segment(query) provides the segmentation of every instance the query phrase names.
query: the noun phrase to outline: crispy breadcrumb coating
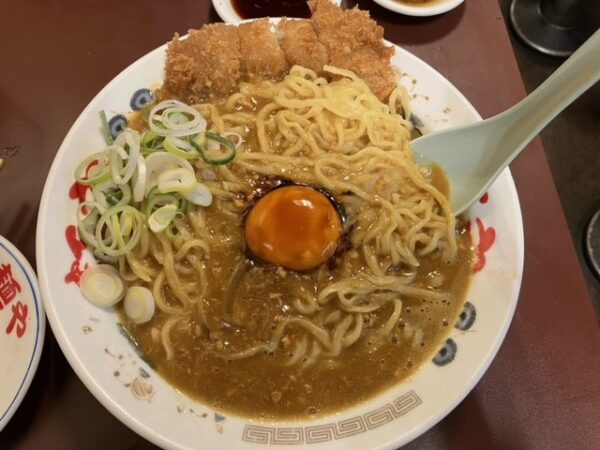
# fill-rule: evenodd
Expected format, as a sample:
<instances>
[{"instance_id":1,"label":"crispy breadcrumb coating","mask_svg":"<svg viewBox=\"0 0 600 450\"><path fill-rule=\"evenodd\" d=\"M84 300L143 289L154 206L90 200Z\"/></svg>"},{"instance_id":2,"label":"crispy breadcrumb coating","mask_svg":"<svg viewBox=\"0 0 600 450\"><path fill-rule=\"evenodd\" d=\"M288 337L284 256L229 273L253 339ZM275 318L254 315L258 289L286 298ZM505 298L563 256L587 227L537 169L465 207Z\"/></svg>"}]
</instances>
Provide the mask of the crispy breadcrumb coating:
<instances>
[{"instance_id":1,"label":"crispy breadcrumb coating","mask_svg":"<svg viewBox=\"0 0 600 450\"><path fill-rule=\"evenodd\" d=\"M328 51L331 65L353 71L364 80L373 92L380 100L385 101L396 85L395 74L389 62L394 53L394 49L385 45L383 41L383 28L370 18L368 12L362 11L357 8L343 11L328 0L310 0L309 6L312 12L312 20L317 31L319 40L324 44Z\"/></svg>"},{"instance_id":2,"label":"crispy breadcrumb coating","mask_svg":"<svg viewBox=\"0 0 600 450\"><path fill-rule=\"evenodd\" d=\"M226 97L235 91L241 76L241 64L240 33L236 26L222 24L205 25L199 30L190 30L188 39L180 40L176 35L168 46L165 81L159 93L160 98L174 97L189 103L195 103L211 99L217 99Z\"/></svg>"},{"instance_id":3,"label":"crispy breadcrumb coating","mask_svg":"<svg viewBox=\"0 0 600 450\"><path fill-rule=\"evenodd\" d=\"M266 18L237 26L221 24L205 25L199 30L190 30L188 39L180 40L177 35L168 45L164 84L157 92L158 99L175 98L191 103L223 99L235 91L240 81L259 79L277 80L283 76L291 65L301 65L323 75L323 66L328 64L353 71L364 80L376 96L385 102L396 84L395 73L389 61L395 50L383 43L383 28L370 18L367 12L355 9L343 11L328 0L310 0L309 5L313 14L311 20L283 20L279 26L277 35L272 32L270 22Z\"/></svg>"},{"instance_id":4,"label":"crispy breadcrumb coating","mask_svg":"<svg viewBox=\"0 0 600 450\"><path fill-rule=\"evenodd\" d=\"M288 67L282 50L275 35L271 31L270 21L267 18L241 24L239 25L240 43L242 58L242 69L245 75L250 79L258 78L269 79L276 79L283 76Z\"/></svg>"},{"instance_id":5,"label":"crispy breadcrumb coating","mask_svg":"<svg viewBox=\"0 0 600 450\"><path fill-rule=\"evenodd\" d=\"M321 74L323 66L329 63L329 56L328 51L324 44L319 41L317 34L311 20L291 20L283 19L278 26L278 29L282 35L282 47L286 60L290 66L299 65L310 69Z\"/></svg>"}]
</instances>

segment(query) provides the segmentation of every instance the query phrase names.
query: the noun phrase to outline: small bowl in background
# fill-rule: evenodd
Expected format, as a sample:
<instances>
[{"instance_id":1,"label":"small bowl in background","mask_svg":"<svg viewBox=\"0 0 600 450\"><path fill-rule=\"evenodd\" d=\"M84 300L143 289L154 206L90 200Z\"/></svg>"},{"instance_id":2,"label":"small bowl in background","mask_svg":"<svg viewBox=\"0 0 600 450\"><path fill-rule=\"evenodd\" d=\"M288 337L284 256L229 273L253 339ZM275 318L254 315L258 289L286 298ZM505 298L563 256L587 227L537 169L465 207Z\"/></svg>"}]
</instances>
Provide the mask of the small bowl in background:
<instances>
[{"instance_id":1,"label":"small bowl in background","mask_svg":"<svg viewBox=\"0 0 600 450\"><path fill-rule=\"evenodd\" d=\"M387 9L402 14L412 16L432 16L444 13L459 6L464 0L433 0L427 1L420 5L418 4L411 4L395 0L373 0L374 2ZM213 4L219 1L225 1L223 0L213 0Z\"/></svg>"}]
</instances>

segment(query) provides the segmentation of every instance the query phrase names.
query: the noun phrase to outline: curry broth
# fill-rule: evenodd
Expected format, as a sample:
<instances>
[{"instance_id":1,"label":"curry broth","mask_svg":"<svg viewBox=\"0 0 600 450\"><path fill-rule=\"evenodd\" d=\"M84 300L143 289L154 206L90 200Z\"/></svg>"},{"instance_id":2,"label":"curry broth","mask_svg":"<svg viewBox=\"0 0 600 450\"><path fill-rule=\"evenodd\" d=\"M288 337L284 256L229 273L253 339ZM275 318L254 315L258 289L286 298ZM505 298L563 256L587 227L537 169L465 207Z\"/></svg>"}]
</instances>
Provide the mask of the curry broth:
<instances>
[{"instance_id":1,"label":"curry broth","mask_svg":"<svg viewBox=\"0 0 600 450\"><path fill-rule=\"evenodd\" d=\"M168 317L159 311L150 323L136 326L128 322L124 314L120 316L145 359L171 384L190 397L226 413L268 419L290 419L329 414L362 402L408 378L431 359L451 330L461 310L471 276L472 251L469 234L463 226L458 232L458 255L454 264L445 263L437 252L423 259L414 285L450 293L448 300L432 301L404 298L401 322L387 339L367 331L354 345L346 349L336 358L322 358L314 365L301 370L296 366L286 366L285 361L292 356L294 333L273 354L261 354L245 359L229 361L213 355L215 351L240 351L254 343L267 342L277 320L291 312L290 293L302 286L314 292L326 282L356 273L362 269L362 260L350 250L341 255L342 262L307 273L296 273L258 264L248 266L232 300L228 287L233 273L244 258L241 219L235 219L212 206L207 211L207 228L222 237L220 248L213 248L209 268L209 292L205 305L212 345L206 346L207 336L199 327L187 326L173 331L174 359L166 360L164 348L152 338L152 328L158 328ZM421 339L414 333L412 328L420 328L423 333ZM376 321L366 327L375 330L381 323Z\"/></svg>"},{"instance_id":2,"label":"curry broth","mask_svg":"<svg viewBox=\"0 0 600 450\"><path fill-rule=\"evenodd\" d=\"M205 210L206 227L215 239L211 240L211 256L207 261L209 290L203 305L209 332L196 325L175 328L172 333L175 357L168 361L162 345L153 338L169 317L158 309L152 321L143 325L131 324L119 306L121 319L144 358L168 382L188 396L225 413L264 419L291 419L311 417L333 413L362 402L410 377L437 352L457 321L471 279L473 256L470 237L465 225L459 225L457 233L458 253L454 263L446 263L438 251L422 259L414 286L425 287L449 294L446 300L432 301L403 297L401 321L389 337L381 338L374 332L385 320L364 314L365 331L358 341L335 358L321 358L315 365L300 369L298 365L286 366L296 343L293 328L274 353L263 353L244 359L227 361L214 353L233 353L268 341L279 319L296 313L291 302L300 287L314 294L330 283L354 277L365 270L362 258L356 250L350 248L338 253L333 261L315 270L300 273L259 263L248 258L243 237L243 215L226 214L214 203ZM447 179L439 167L433 166L429 176L432 184L445 194L449 191ZM263 184L255 179L253 184L259 196L278 184L271 179ZM130 116L130 125L141 131L147 127L141 113ZM251 110L260 109L262 102L252 101ZM258 145L252 130L247 141ZM244 198L244 203L251 204L256 198ZM391 307L381 315L386 318L391 312ZM335 309L328 304L323 309Z\"/></svg>"}]
</instances>

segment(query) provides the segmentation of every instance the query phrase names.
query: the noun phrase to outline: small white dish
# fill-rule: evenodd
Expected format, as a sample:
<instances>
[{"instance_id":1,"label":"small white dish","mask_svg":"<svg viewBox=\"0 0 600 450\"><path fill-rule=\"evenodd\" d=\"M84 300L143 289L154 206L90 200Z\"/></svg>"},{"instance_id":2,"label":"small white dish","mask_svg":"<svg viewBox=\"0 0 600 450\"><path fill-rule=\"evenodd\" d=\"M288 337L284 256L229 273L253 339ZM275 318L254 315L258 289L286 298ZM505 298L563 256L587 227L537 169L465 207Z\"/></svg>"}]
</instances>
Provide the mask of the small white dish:
<instances>
[{"instance_id":1,"label":"small white dish","mask_svg":"<svg viewBox=\"0 0 600 450\"><path fill-rule=\"evenodd\" d=\"M212 4L219 16L224 22L229 23L237 23L246 19L244 19L238 15L233 6L231 0L212 0ZM333 0L333 4L334 3L339 6L341 4L341 0Z\"/></svg>"},{"instance_id":2,"label":"small white dish","mask_svg":"<svg viewBox=\"0 0 600 450\"><path fill-rule=\"evenodd\" d=\"M379 5L389 10L402 14L412 16L432 16L444 13L459 6L465 0L430 0L421 5L417 4L411 5L410 4L395 0L373 0ZM220 2L225 0L213 0L213 4Z\"/></svg>"},{"instance_id":3,"label":"small white dish","mask_svg":"<svg viewBox=\"0 0 600 450\"><path fill-rule=\"evenodd\" d=\"M43 345L45 328L45 317L42 306L35 274L28 262L18 249L2 236L0 236L0 388L0 431L5 427L21 403L30 385L38 365Z\"/></svg>"}]
</instances>

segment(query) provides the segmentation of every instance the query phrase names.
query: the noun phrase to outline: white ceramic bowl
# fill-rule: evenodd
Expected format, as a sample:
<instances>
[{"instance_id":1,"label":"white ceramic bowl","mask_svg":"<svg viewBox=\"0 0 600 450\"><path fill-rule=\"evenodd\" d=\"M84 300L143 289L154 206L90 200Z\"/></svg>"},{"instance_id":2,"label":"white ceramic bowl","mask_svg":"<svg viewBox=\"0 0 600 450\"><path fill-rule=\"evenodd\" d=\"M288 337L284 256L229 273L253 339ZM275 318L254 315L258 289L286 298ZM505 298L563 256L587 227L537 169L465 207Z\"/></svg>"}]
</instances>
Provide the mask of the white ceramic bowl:
<instances>
[{"instance_id":1,"label":"white ceramic bowl","mask_svg":"<svg viewBox=\"0 0 600 450\"><path fill-rule=\"evenodd\" d=\"M229 23L236 23L245 20L238 15L233 6L231 0L212 0L212 3L219 16L224 22ZM339 5L341 4L341 0L333 0L333 3Z\"/></svg>"},{"instance_id":2,"label":"white ceramic bowl","mask_svg":"<svg viewBox=\"0 0 600 450\"><path fill-rule=\"evenodd\" d=\"M487 369L505 336L517 302L523 263L523 231L517 194L509 170L504 171L483 200L471 209L473 241L481 255L482 268L475 274L461 318L436 357L409 380L356 407L313 420L272 422L241 418L221 413L182 395L162 379L136 352L122 333L114 309L98 309L83 298L76 284L70 282L85 265L96 263L75 238L75 211L78 204L77 193L71 190L74 169L84 157L104 147L99 128L98 111L106 110L113 128L118 128L132 107L139 108L148 98L148 88L162 81L165 51L163 45L131 65L106 86L85 109L70 130L56 156L47 179L40 207L37 236L37 257L41 289L49 321L63 352L82 381L103 405L124 423L146 438L163 447L182 449L218 448L260 448L257 444L274 449L308 447L315 450L356 448L367 449L396 448L423 433L450 412L471 390ZM464 97L441 75L425 63L402 49L397 48L393 63L404 73L399 81L409 89L418 126L425 132L479 120L479 115Z\"/></svg>"},{"instance_id":3,"label":"white ceramic bowl","mask_svg":"<svg viewBox=\"0 0 600 450\"><path fill-rule=\"evenodd\" d=\"M14 414L24 397L36 372L43 346L45 329L45 318L39 293L35 274L28 262L18 249L2 236L0 236L0 432Z\"/></svg>"},{"instance_id":4,"label":"white ceramic bowl","mask_svg":"<svg viewBox=\"0 0 600 450\"><path fill-rule=\"evenodd\" d=\"M432 16L441 14L455 8L463 2L463 0L432 0L422 5L412 5L394 0L373 0L374 2L387 9L402 14L412 16ZM220 0L214 0L213 3L214 3Z\"/></svg>"}]
</instances>

